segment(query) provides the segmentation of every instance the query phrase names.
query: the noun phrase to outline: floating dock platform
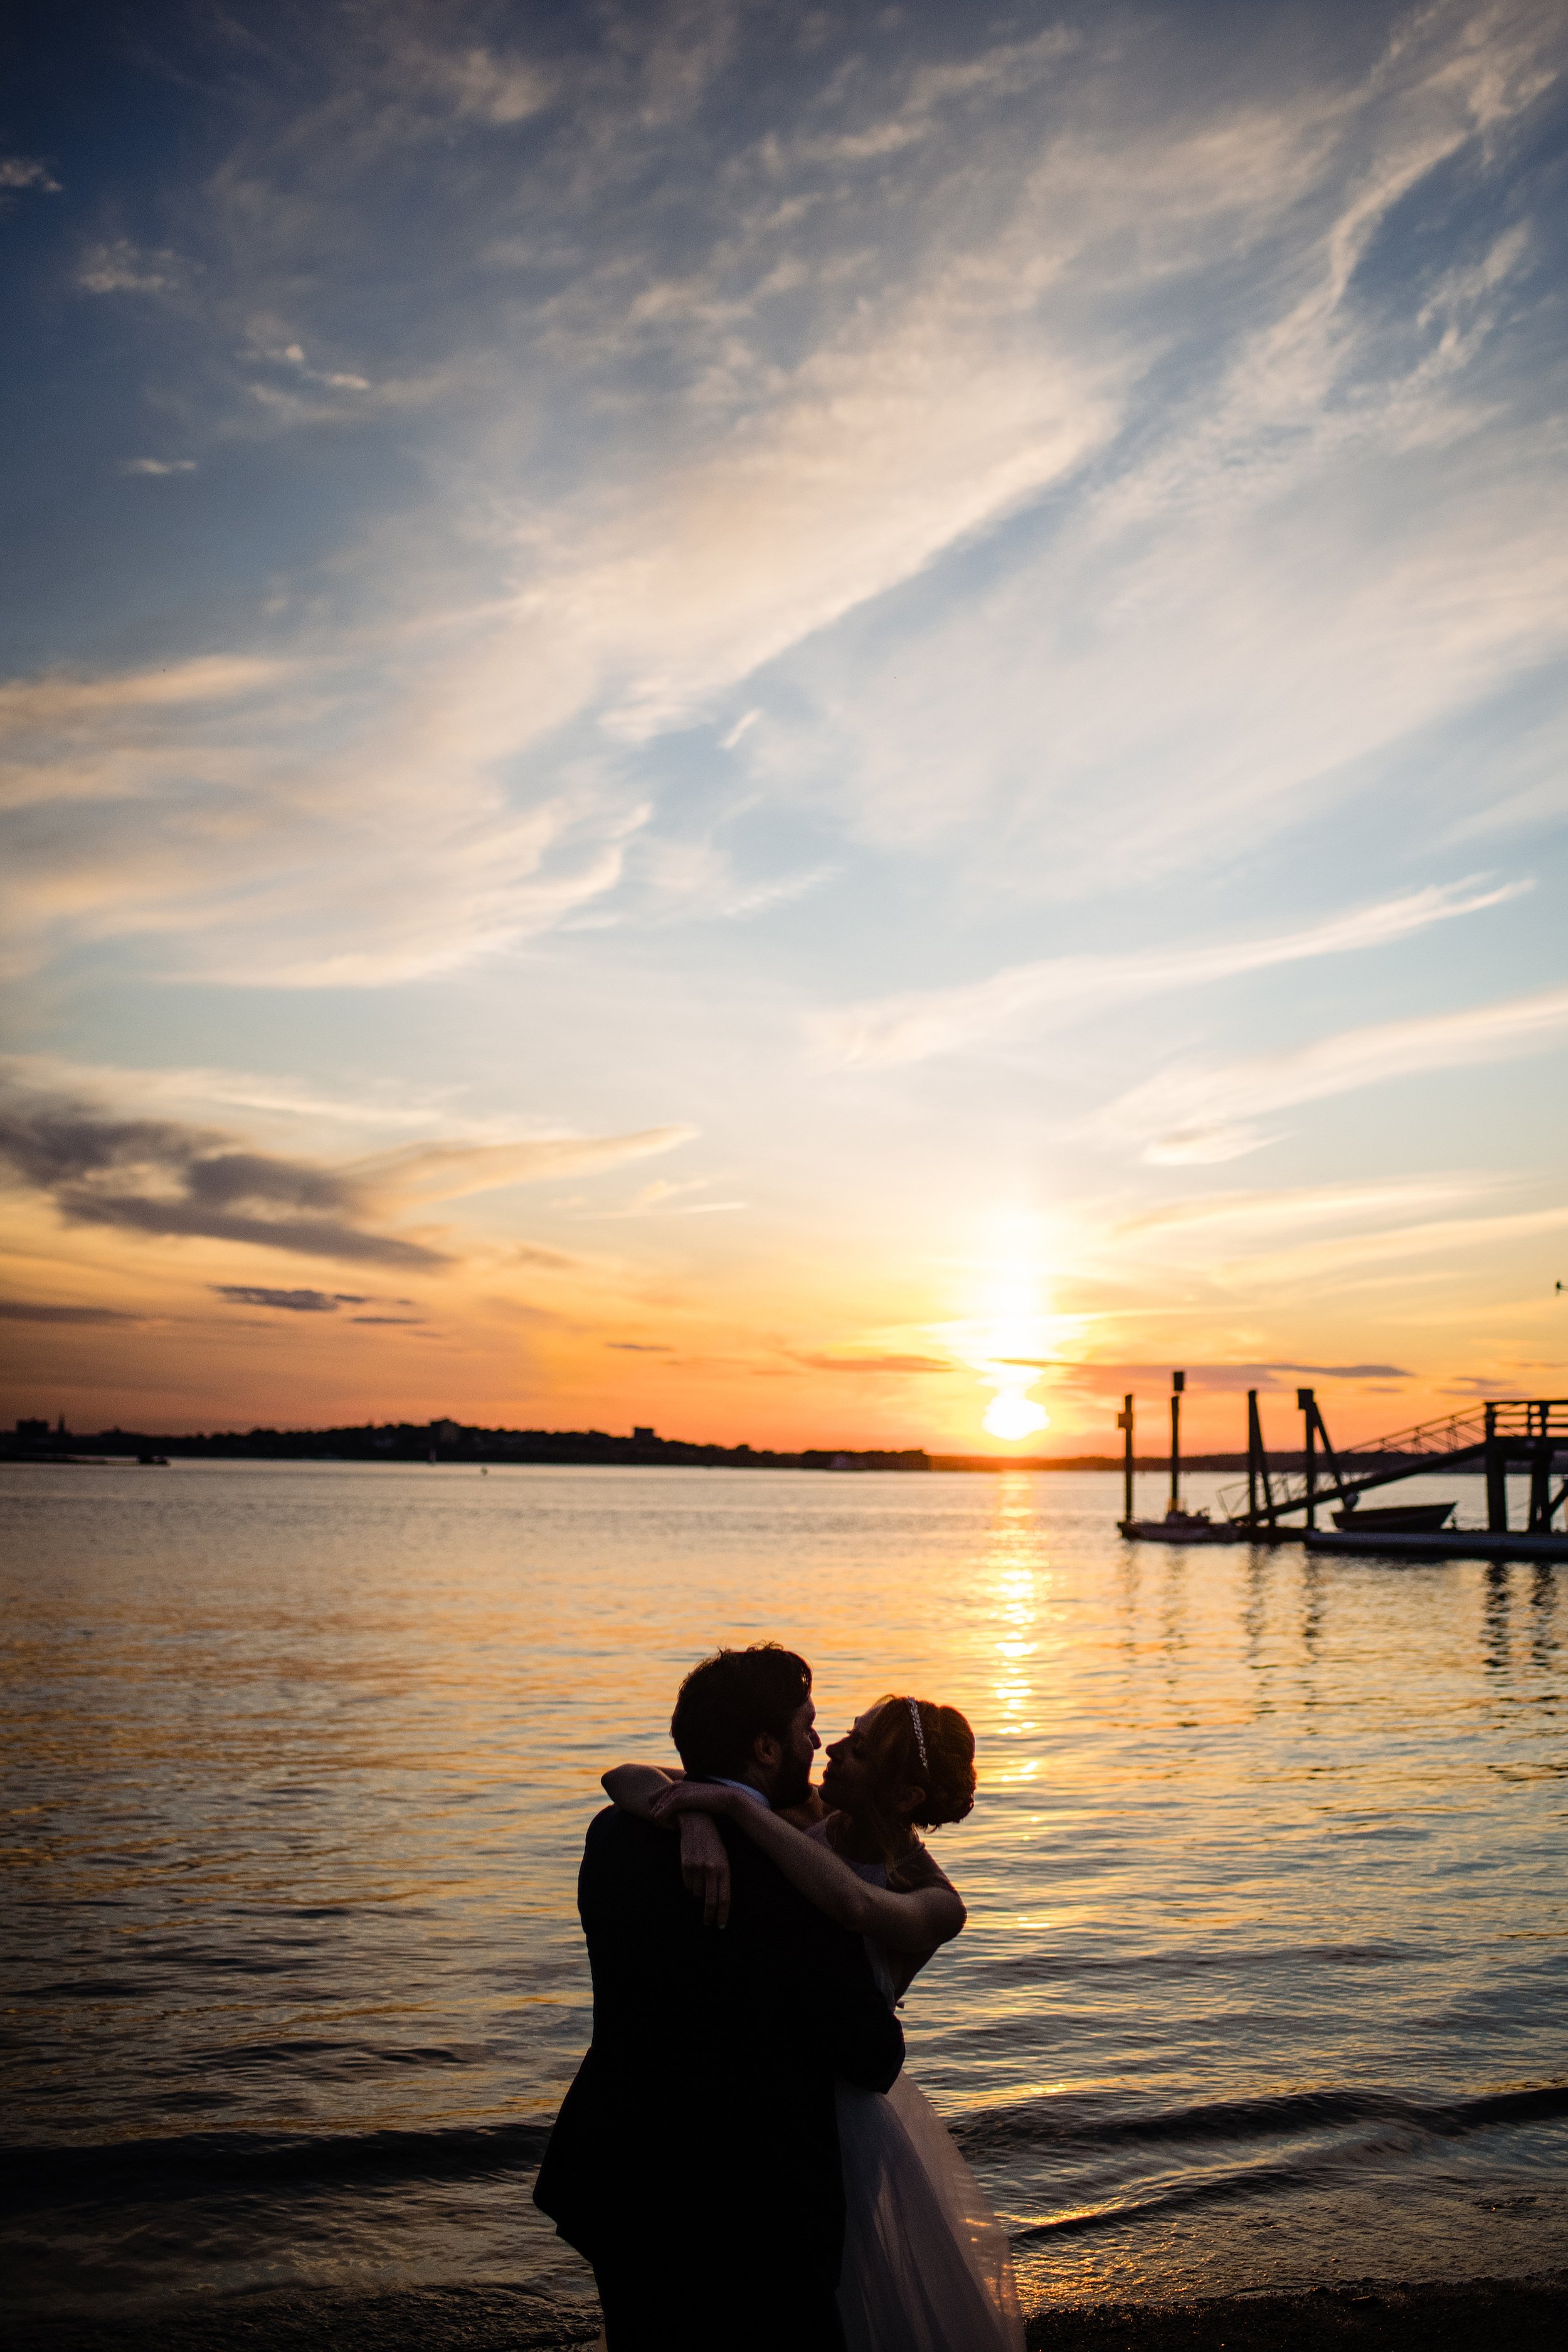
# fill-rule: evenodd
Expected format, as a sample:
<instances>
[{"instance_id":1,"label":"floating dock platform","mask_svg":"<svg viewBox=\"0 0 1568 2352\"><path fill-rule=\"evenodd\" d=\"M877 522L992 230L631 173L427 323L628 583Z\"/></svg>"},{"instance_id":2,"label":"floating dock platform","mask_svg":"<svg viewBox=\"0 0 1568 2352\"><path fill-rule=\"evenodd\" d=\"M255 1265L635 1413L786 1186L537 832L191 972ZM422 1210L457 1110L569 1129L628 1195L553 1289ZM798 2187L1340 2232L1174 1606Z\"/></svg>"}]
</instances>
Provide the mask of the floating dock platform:
<instances>
[{"instance_id":1,"label":"floating dock platform","mask_svg":"<svg viewBox=\"0 0 1568 2352\"><path fill-rule=\"evenodd\" d=\"M1468 1559L1497 1562L1568 1563L1568 1534L1510 1532L1446 1528L1436 1532L1414 1533L1337 1532L1307 1532L1303 1538L1309 1552L1347 1555L1406 1563Z\"/></svg>"}]
</instances>

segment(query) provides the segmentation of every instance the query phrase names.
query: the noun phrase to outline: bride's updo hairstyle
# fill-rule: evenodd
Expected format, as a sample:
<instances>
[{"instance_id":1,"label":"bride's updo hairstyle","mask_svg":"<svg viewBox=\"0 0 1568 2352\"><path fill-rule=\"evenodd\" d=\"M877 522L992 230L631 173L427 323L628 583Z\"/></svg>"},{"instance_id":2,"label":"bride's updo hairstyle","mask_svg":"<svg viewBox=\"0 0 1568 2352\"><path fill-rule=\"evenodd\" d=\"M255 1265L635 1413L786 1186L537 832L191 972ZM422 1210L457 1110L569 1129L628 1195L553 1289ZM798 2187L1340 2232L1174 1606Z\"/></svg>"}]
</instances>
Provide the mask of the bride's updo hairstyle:
<instances>
[{"instance_id":1,"label":"bride's updo hairstyle","mask_svg":"<svg viewBox=\"0 0 1568 2352\"><path fill-rule=\"evenodd\" d=\"M887 1852L892 1870L908 1824L931 1829L963 1820L973 1807L976 1784L973 1734L966 1718L955 1708L900 1695L885 1696L865 1736L868 1776L875 1794L869 1824ZM912 1786L921 1790L921 1801L910 1812L899 1809L900 1796Z\"/></svg>"}]
</instances>

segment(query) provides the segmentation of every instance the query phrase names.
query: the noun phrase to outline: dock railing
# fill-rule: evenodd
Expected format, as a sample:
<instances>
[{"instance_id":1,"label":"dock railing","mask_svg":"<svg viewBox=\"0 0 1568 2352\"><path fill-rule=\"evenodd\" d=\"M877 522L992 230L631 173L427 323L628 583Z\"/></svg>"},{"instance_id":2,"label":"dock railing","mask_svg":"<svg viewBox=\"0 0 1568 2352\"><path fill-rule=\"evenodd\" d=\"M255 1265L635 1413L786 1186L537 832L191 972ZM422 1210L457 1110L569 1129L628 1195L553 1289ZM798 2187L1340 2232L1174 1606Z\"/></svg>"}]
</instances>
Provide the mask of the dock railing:
<instances>
[{"instance_id":1,"label":"dock railing","mask_svg":"<svg viewBox=\"0 0 1568 2352\"><path fill-rule=\"evenodd\" d=\"M1354 1446L1331 1449L1311 1471L1272 1472L1268 1508L1248 1511L1248 1483L1242 1479L1220 1490L1219 1506L1233 1525L1273 1527L1280 1517L1303 1509L1311 1499L1344 1501L1371 1488L1417 1475L1435 1464L1455 1465L1468 1456L1485 1457L1489 1479L1502 1474L1510 1461L1520 1466L1528 1457L1548 1474L1559 1448L1568 1454L1568 1400L1511 1400L1479 1402L1458 1412ZM1495 1504L1489 1508L1489 1519L1495 1517Z\"/></svg>"}]
</instances>

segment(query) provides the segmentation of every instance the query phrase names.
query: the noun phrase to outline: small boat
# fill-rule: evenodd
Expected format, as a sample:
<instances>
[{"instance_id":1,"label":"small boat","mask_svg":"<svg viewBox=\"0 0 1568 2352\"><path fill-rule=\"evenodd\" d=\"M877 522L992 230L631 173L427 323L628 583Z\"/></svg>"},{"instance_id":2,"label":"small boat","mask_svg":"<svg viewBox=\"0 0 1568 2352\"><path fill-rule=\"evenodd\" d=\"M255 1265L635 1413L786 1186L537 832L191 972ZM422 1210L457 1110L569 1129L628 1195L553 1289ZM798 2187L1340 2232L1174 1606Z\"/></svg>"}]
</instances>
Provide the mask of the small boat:
<instances>
[{"instance_id":1,"label":"small boat","mask_svg":"<svg viewBox=\"0 0 1568 2352\"><path fill-rule=\"evenodd\" d=\"M1117 1523L1123 1538L1174 1544L1228 1543L1250 1539L1247 1532L1226 1522L1215 1524L1205 1511L1186 1511L1179 1506L1181 1465L1180 1434L1181 1401L1185 1388L1185 1370L1173 1371L1171 1403L1170 1506L1162 1518L1140 1518L1131 1514L1135 1465L1133 1450L1133 1396L1127 1395L1117 1424L1125 1433L1124 1477L1125 1516Z\"/></svg>"},{"instance_id":2,"label":"small boat","mask_svg":"<svg viewBox=\"0 0 1568 2352\"><path fill-rule=\"evenodd\" d=\"M1245 1532L1225 1523L1215 1525L1205 1512L1191 1512L1173 1508L1159 1519L1125 1519L1118 1523L1121 1534L1129 1539L1155 1541L1171 1544L1226 1543L1247 1539Z\"/></svg>"},{"instance_id":3,"label":"small boat","mask_svg":"<svg viewBox=\"0 0 1568 2352\"><path fill-rule=\"evenodd\" d=\"M1364 1508L1352 1505L1333 1513L1334 1526L1342 1531L1370 1536L1373 1535L1436 1533L1445 1528L1457 1506L1452 1502Z\"/></svg>"}]
</instances>

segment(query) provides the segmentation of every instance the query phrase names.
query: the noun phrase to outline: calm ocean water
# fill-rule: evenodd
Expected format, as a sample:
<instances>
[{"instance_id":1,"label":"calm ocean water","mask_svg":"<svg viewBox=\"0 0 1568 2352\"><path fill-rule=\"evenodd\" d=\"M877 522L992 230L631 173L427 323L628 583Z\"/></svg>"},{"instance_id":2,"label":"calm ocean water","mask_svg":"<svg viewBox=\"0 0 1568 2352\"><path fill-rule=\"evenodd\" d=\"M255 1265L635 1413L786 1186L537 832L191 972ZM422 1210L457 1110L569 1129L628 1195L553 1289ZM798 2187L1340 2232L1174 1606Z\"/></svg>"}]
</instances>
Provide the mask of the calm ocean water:
<instances>
[{"instance_id":1,"label":"calm ocean water","mask_svg":"<svg viewBox=\"0 0 1568 2352\"><path fill-rule=\"evenodd\" d=\"M7 2273L24 2307L110 2312L231 2287L519 2280L567 2300L591 2289L527 2198L550 2118L588 2032L587 1977L573 1906L575 1864L605 1761L670 1755L664 1727L679 1675L716 1642L777 1635L813 1659L825 1731L890 1685L961 1705L979 1732L983 1793L971 1821L934 1841L970 1903L970 1927L917 1984L906 2008L910 2068L957 2131L1014 2231L1027 2299L1163 2294L1359 2276L1454 2277L1568 2262L1568 1874L1564 1873L1566 1571L1460 1563L1415 1570L1244 1549L1175 1553L1119 1542L1116 1481L1093 1475L848 1476L672 1471L177 1465L170 1469L0 1470L5 1696L5 2110Z\"/></svg>"}]
</instances>

